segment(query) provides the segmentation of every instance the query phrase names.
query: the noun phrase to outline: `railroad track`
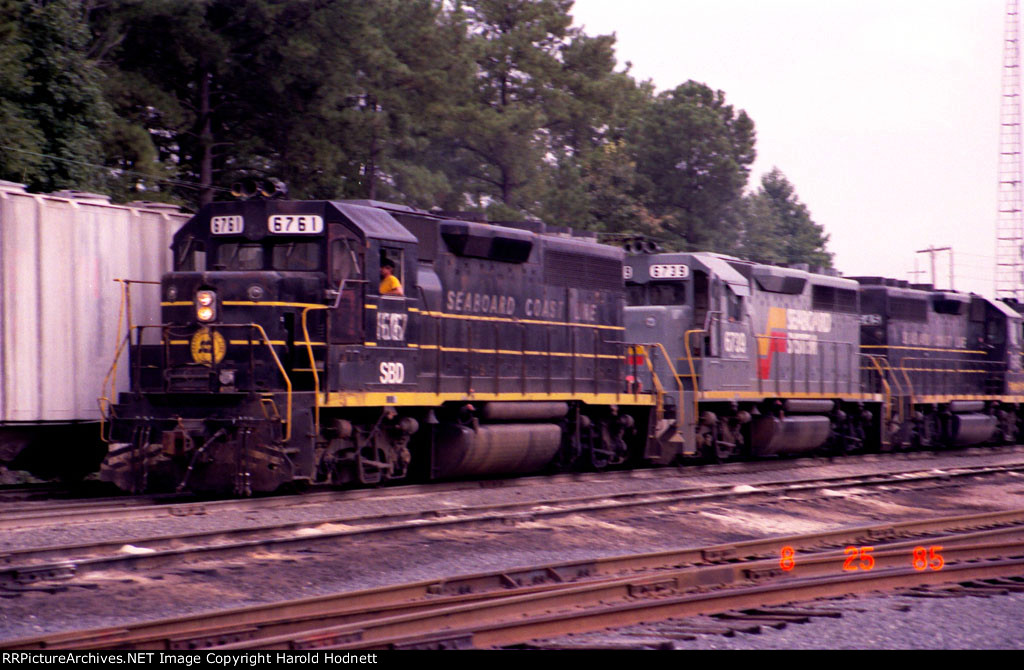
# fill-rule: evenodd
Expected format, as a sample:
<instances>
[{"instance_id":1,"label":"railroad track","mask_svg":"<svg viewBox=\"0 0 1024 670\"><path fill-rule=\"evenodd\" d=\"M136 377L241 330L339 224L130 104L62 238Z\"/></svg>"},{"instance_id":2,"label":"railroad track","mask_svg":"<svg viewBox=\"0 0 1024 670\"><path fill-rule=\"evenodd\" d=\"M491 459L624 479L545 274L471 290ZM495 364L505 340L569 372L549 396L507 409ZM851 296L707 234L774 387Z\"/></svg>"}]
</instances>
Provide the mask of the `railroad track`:
<instances>
[{"instance_id":1,"label":"railroad track","mask_svg":"<svg viewBox=\"0 0 1024 670\"><path fill-rule=\"evenodd\" d=\"M32 484L10 484L0 485L0 502L5 505L22 503L26 501L40 500L69 495L71 491L68 487L51 483L36 483Z\"/></svg>"},{"instance_id":2,"label":"railroad track","mask_svg":"<svg viewBox=\"0 0 1024 670\"><path fill-rule=\"evenodd\" d=\"M755 487L737 487L733 484L675 487L650 491L582 496L554 500L472 505L459 508L444 507L397 514L347 516L206 531L178 533L158 536L11 550L0 555L0 583L19 584L65 578L113 568L159 568L189 561L246 557L260 550L293 550L341 541L355 537L414 530L462 526L498 526L578 514L590 514L653 506L671 506L681 513L686 505L702 506L710 502L726 500L757 501L811 495L826 490L890 487L910 488L944 485L957 478L991 476L1024 470L1024 463L998 466L971 466L948 471L922 470L876 475L846 476L762 483Z\"/></svg>"},{"instance_id":3,"label":"railroad track","mask_svg":"<svg viewBox=\"0 0 1024 670\"><path fill-rule=\"evenodd\" d=\"M740 619L784 620L822 611L770 610L759 616L757 610L796 602L882 590L963 583L992 592L1024 591L1024 510L855 527L721 545L542 565L434 580L150 622L7 641L1 645L8 650L121 648L126 649L287 649L448 648L509 646L561 635L711 614Z\"/></svg>"},{"instance_id":4,"label":"railroad track","mask_svg":"<svg viewBox=\"0 0 1024 670\"><path fill-rule=\"evenodd\" d=\"M283 495L244 499L198 500L190 494L170 494L53 500L55 496L72 498L71 489L57 485L43 484L0 487L0 529L14 530L57 524L91 523L191 516L212 516L220 513L257 511L372 499L387 499L438 495L442 493L497 488L529 488L545 484L602 482L607 483L618 479L631 480L675 479L681 476L706 477L761 473L777 471L786 473L836 462L831 457L813 457L790 460L731 463L590 473L570 473L503 479L390 486L371 489L341 490L332 489L308 491L299 495ZM841 464L928 460L940 456L953 456L969 459L1024 452L1022 444L997 447L979 447L947 452L904 452L881 454L862 454L842 457Z\"/></svg>"}]
</instances>

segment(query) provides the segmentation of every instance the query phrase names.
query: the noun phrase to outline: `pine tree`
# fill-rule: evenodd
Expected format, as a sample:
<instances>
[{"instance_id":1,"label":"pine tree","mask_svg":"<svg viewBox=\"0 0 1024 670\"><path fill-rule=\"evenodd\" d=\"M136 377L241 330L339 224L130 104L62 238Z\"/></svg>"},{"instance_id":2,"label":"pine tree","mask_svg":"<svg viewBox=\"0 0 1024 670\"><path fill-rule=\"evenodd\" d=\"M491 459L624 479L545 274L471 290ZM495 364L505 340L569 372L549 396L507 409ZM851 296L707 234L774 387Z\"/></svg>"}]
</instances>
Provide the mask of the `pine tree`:
<instances>
[{"instance_id":1,"label":"pine tree","mask_svg":"<svg viewBox=\"0 0 1024 670\"><path fill-rule=\"evenodd\" d=\"M734 246L737 235L733 214L738 206L755 154L754 123L743 110L737 112L725 102L725 94L691 80L673 90L654 95L641 111L631 138L637 160L637 170L643 181L644 201L652 212L663 219L665 227L688 249L724 249Z\"/></svg>"},{"instance_id":2,"label":"pine tree","mask_svg":"<svg viewBox=\"0 0 1024 670\"><path fill-rule=\"evenodd\" d=\"M832 254L825 249L829 238L822 226L814 222L808 209L798 198L793 186L777 167L762 176L761 187L758 192L749 197L746 211L743 253L750 259L768 263L806 263L813 267L832 268Z\"/></svg>"}]
</instances>

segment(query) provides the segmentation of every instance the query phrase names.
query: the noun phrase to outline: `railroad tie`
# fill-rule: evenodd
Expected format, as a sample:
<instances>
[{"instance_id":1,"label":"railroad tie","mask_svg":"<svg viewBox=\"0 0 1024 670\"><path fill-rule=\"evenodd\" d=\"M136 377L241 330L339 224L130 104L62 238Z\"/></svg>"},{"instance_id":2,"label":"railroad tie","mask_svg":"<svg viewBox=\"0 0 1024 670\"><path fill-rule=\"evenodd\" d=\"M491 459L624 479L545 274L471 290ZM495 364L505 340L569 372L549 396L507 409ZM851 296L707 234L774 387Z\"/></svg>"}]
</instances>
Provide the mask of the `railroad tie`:
<instances>
[{"instance_id":1,"label":"railroad tie","mask_svg":"<svg viewBox=\"0 0 1024 670\"><path fill-rule=\"evenodd\" d=\"M751 615L736 611L712 615L714 619L725 621L757 622L761 624L772 628L781 629L785 628L788 623L805 623L810 619L806 617L801 618L797 617L771 616L765 616Z\"/></svg>"},{"instance_id":2,"label":"railroad tie","mask_svg":"<svg viewBox=\"0 0 1024 670\"><path fill-rule=\"evenodd\" d=\"M838 610L797 609L782 608L756 608L758 609L744 610L745 613L756 615L773 616L778 615L798 617L815 617L838 618L842 617L842 612Z\"/></svg>"},{"instance_id":3,"label":"railroad tie","mask_svg":"<svg viewBox=\"0 0 1024 670\"><path fill-rule=\"evenodd\" d=\"M726 626L719 626L698 624L692 625L679 625L661 629L663 633L693 634L702 635L721 635L727 637L733 637L738 632L753 634L760 634L763 628L757 624L739 624L737 621L738 625Z\"/></svg>"}]
</instances>

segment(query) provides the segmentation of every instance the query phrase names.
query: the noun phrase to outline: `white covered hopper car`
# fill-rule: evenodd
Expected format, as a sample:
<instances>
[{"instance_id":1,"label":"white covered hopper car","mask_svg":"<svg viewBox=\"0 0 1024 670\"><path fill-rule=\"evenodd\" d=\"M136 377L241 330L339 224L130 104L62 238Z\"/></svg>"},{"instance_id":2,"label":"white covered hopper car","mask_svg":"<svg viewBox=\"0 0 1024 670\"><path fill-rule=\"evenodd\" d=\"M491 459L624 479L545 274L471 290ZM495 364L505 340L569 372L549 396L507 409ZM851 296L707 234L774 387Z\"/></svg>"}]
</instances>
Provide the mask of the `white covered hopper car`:
<instances>
[{"instance_id":1,"label":"white covered hopper car","mask_svg":"<svg viewBox=\"0 0 1024 670\"><path fill-rule=\"evenodd\" d=\"M105 451L100 436L98 399L124 327L118 332L118 312L122 307L122 280L157 282L171 267L170 243L174 232L189 218L176 207L160 203L112 204L106 196L74 192L30 194L19 184L0 181L0 468L31 471L43 477L85 473L95 470ZM132 283L132 318L135 324L159 324L158 284ZM116 391L128 388L127 366L122 366L113 382Z\"/></svg>"}]
</instances>

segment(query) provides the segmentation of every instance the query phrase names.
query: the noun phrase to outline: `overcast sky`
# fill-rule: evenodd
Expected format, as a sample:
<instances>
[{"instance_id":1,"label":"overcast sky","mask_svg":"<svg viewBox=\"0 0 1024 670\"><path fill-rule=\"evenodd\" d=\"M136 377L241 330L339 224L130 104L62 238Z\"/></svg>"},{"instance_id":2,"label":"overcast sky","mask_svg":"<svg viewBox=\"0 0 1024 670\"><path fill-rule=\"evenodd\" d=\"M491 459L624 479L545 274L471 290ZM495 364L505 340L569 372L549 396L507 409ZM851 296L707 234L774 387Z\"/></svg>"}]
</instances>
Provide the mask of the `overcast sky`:
<instances>
[{"instance_id":1,"label":"overcast sky","mask_svg":"<svg viewBox=\"0 0 1024 670\"><path fill-rule=\"evenodd\" d=\"M993 295L999 122L1004 0L632 0L576 0L572 16L590 35L616 33L619 64L632 63L631 74L665 91L691 78L725 92L727 102L747 111L756 124L758 157L751 178L752 186L775 165L785 173L817 223L824 225L838 269L848 275L886 275L908 280L916 258L921 269L929 268L928 255L914 253L930 246L955 248L956 288ZM949 284L948 253L937 255L939 285Z\"/></svg>"}]
</instances>

